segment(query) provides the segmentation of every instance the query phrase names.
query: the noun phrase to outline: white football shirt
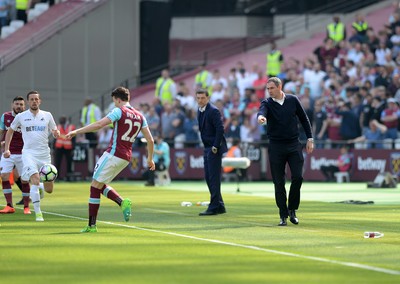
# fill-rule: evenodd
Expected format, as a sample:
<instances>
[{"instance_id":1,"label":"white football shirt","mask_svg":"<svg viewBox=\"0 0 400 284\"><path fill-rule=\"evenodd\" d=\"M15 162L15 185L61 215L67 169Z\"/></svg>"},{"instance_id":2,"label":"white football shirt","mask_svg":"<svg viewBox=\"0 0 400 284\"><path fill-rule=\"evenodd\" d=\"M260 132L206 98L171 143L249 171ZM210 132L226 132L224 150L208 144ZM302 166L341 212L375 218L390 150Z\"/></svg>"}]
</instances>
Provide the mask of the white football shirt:
<instances>
[{"instance_id":1,"label":"white football shirt","mask_svg":"<svg viewBox=\"0 0 400 284\"><path fill-rule=\"evenodd\" d=\"M50 151L49 144L49 132L52 130L56 130L57 126L51 113L46 111L40 110L35 116L29 109L23 112L18 114L10 126L14 131L19 127L21 127L22 136L24 144L22 151L31 153L36 156L39 155L48 155Z\"/></svg>"}]
</instances>

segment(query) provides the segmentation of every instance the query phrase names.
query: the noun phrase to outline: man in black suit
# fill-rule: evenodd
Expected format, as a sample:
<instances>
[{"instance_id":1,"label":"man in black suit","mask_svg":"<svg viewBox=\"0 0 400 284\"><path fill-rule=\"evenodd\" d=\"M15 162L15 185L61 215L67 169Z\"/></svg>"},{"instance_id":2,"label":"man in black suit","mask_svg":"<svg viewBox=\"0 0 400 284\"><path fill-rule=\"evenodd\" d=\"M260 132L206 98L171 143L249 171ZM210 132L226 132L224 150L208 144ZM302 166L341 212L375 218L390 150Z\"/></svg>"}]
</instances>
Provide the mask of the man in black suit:
<instances>
[{"instance_id":1,"label":"man in black suit","mask_svg":"<svg viewBox=\"0 0 400 284\"><path fill-rule=\"evenodd\" d=\"M258 122L261 124L267 124L267 132L269 140L268 152L271 172L275 190L275 196L277 207L279 208L280 220L279 226L286 226L288 216L292 223L297 225L299 221L296 215L296 211L300 203L300 190L302 185L303 179L302 173L304 161L302 150L302 145L299 140L299 135L298 120L301 124L307 137L306 152L310 155L314 147L310 122L308 117L297 96L290 94L285 94L282 90L282 83L280 79L276 77L270 77L267 83L267 87L270 97L262 101L258 114ZM288 163L291 173L291 183L290 187L289 198L287 198L285 183L285 171L286 163Z\"/></svg>"},{"instance_id":2,"label":"man in black suit","mask_svg":"<svg viewBox=\"0 0 400 284\"><path fill-rule=\"evenodd\" d=\"M210 203L207 210L198 215L203 216L222 214L226 213L224 204L221 193L221 173L222 157L225 152L227 152L227 146L224 134L224 128L220 111L213 104L209 103L209 92L205 89L198 89L196 92L196 99L199 107L198 114L199 129L201 134L201 138L204 145L204 165L205 177L210 194Z\"/></svg>"}]
</instances>

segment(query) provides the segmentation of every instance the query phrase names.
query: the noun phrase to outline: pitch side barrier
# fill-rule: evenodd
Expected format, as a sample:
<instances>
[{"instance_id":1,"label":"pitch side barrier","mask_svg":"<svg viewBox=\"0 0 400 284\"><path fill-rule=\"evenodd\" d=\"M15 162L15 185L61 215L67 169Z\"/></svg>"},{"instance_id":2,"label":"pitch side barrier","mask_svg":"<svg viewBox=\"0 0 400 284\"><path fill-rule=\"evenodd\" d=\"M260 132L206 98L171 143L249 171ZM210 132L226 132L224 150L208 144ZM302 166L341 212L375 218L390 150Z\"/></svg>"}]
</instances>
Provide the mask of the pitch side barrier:
<instances>
[{"instance_id":1,"label":"pitch side barrier","mask_svg":"<svg viewBox=\"0 0 400 284\"><path fill-rule=\"evenodd\" d=\"M400 149L352 149L350 151L352 158L352 165L349 172L351 181L371 181L381 172L388 172L395 176L400 176ZM190 148L176 149L171 147L171 163L169 169L170 176L172 180L204 180L203 161L203 148ZM243 156L249 158L251 163L247 170L247 179L255 181L271 180L271 176L269 165L267 146L261 146L257 144L248 143L244 144L241 145ZM336 165L340 149L315 149L313 153L309 155L303 152L304 160L304 181L323 181L324 177L320 170L321 166L326 165ZM131 164L116 178L131 180L141 180L146 164L146 147L134 148ZM88 153L86 145L77 143L74 153L74 175L80 179L90 178L88 166ZM94 149L95 161L100 157L104 150ZM63 164L59 172L61 178L65 178L65 164ZM290 178L290 171L287 167L288 178Z\"/></svg>"}]
</instances>

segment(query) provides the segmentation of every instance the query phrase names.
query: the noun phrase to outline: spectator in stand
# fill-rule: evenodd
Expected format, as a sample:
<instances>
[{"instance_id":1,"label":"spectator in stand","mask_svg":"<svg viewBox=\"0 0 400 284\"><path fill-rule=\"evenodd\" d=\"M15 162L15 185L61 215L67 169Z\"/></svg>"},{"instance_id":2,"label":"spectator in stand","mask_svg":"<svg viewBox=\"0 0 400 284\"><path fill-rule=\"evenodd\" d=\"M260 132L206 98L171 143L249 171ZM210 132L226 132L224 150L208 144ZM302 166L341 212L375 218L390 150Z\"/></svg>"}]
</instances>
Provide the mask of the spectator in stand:
<instances>
[{"instance_id":1,"label":"spectator in stand","mask_svg":"<svg viewBox=\"0 0 400 284\"><path fill-rule=\"evenodd\" d=\"M357 76L357 69L356 65L353 60L348 60L346 63L346 74L348 78L349 79L345 82L347 83L350 79L351 78L356 78Z\"/></svg>"},{"instance_id":2,"label":"spectator in stand","mask_svg":"<svg viewBox=\"0 0 400 284\"><path fill-rule=\"evenodd\" d=\"M84 102L84 106L81 111L80 121L82 127L90 124L100 120L102 115L100 108L94 103L93 102L91 98L87 97ZM89 132L84 134L89 143L89 147L91 148L95 148L97 147L98 139L97 134L94 132Z\"/></svg>"},{"instance_id":3,"label":"spectator in stand","mask_svg":"<svg viewBox=\"0 0 400 284\"><path fill-rule=\"evenodd\" d=\"M378 67L377 77L375 78L374 85L375 87L384 86L386 89L391 83L391 78L390 73L388 68L390 68L387 66L382 66Z\"/></svg>"},{"instance_id":4,"label":"spectator in stand","mask_svg":"<svg viewBox=\"0 0 400 284\"><path fill-rule=\"evenodd\" d=\"M232 97L230 104L228 105L228 109L231 116L235 115L239 117L241 117L246 106L246 104L241 100L240 95L238 92L239 91L235 91Z\"/></svg>"},{"instance_id":5,"label":"spectator in stand","mask_svg":"<svg viewBox=\"0 0 400 284\"><path fill-rule=\"evenodd\" d=\"M186 109L196 109L196 103L194 98L191 94L190 90L189 89L186 85L185 82L180 82L176 99L178 99L180 102L181 106L185 108Z\"/></svg>"},{"instance_id":6,"label":"spectator in stand","mask_svg":"<svg viewBox=\"0 0 400 284\"><path fill-rule=\"evenodd\" d=\"M166 170L168 171L170 164L170 148L168 144L169 143L164 142L161 136L154 135L154 151L153 160L155 164L155 170L147 169L145 173L143 174L143 178L147 180L147 181L144 186L154 186L155 184L155 171L161 172Z\"/></svg>"},{"instance_id":7,"label":"spectator in stand","mask_svg":"<svg viewBox=\"0 0 400 284\"><path fill-rule=\"evenodd\" d=\"M388 21L389 25L393 24L397 22L400 22L400 13L399 15L400 9L400 2L397 0L392 2L392 8L393 8L392 12L389 17Z\"/></svg>"},{"instance_id":8,"label":"spectator in stand","mask_svg":"<svg viewBox=\"0 0 400 284\"><path fill-rule=\"evenodd\" d=\"M281 72L281 66L284 62L284 58L281 51L277 49L277 46L275 42L271 42L271 47L269 52L266 56L266 75L269 77L274 77L278 76Z\"/></svg>"},{"instance_id":9,"label":"spectator in stand","mask_svg":"<svg viewBox=\"0 0 400 284\"><path fill-rule=\"evenodd\" d=\"M304 73L304 81L308 83L310 87L311 95L311 97L314 101L322 95L324 78L325 78L326 74L325 72L321 70L321 67L319 63L314 63L312 72L310 72Z\"/></svg>"},{"instance_id":10,"label":"spectator in stand","mask_svg":"<svg viewBox=\"0 0 400 284\"><path fill-rule=\"evenodd\" d=\"M357 42L353 42L352 44L351 42L351 47L348 51L347 56L347 60L349 61L353 61L356 65L361 63L364 58L364 55L361 49L362 46L361 43Z\"/></svg>"},{"instance_id":11,"label":"spectator in stand","mask_svg":"<svg viewBox=\"0 0 400 284\"><path fill-rule=\"evenodd\" d=\"M246 69L243 62L242 61L238 61L236 64L235 71L236 69L236 77L238 78L241 72L243 73L246 78L249 74L246 70Z\"/></svg>"},{"instance_id":12,"label":"spectator in stand","mask_svg":"<svg viewBox=\"0 0 400 284\"><path fill-rule=\"evenodd\" d=\"M223 89L226 90L228 89L228 82L226 78L221 76L219 69L215 69L213 72L211 85L212 85L213 89L215 85L220 83L221 84Z\"/></svg>"},{"instance_id":13,"label":"spectator in stand","mask_svg":"<svg viewBox=\"0 0 400 284\"><path fill-rule=\"evenodd\" d=\"M55 165L57 169L61 169L61 164L64 156L66 161L66 180L70 180L72 172L72 167L73 151L75 144L75 137L71 139L66 139L66 134L76 129L75 125L69 123L66 116L61 116L59 119L59 123L57 127L60 132L60 136L55 140L55 146L54 144L55 152Z\"/></svg>"},{"instance_id":14,"label":"spectator in stand","mask_svg":"<svg viewBox=\"0 0 400 284\"><path fill-rule=\"evenodd\" d=\"M306 113L308 118L309 118L311 126L312 128L313 119L314 115L313 106L312 107L310 98L303 96L299 98L304 110ZM306 133L302 127L300 122L298 123L299 127L299 137L300 141L306 141L307 139Z\"/></svg>"},{"instance_id":15,"label":"spectator in stand","mask_svg":"<svg viewBox=\"0 0 400 284\"><path fill-rule=\"evenodd\" d=\"M0 0L0 32L2 27L7 26L9 18L9 10L11 7L10 0Z\"/></svg>"},{"instance_id":16,"label":"spectator in stand","mask_svg":"<svg viewBox=\"0 0 400 284\"><path fill-rule=\"evenodd\" d=\"M229 111L224 105L222 100L217 100L215 103L215 107L220 111L224 128L225 129L229 124L231 119L231 115Z\"/></svg>"},{"instance_id":17,"label":"spectator in stand","mask_svg":"<svg viewBox=\"0 0 400 284\"><path fill-rule=\"evenodd\" d=\"M175 100L172 109L173 116L172 123L172 130L174 142L174 148L177 149L182 149L184 146L185 136L184 129L184 125L185 115L178 100Z\"/></svg>"},{"instance_id":18,"label":"spectator in stand","mask_svg":"<svg viewBox=\"0 0 400 284\"><path fill-rule=\"evenodd\" d=\"M379 47L380 41L375 32L373 28L371 26L367 31L367 42L364 44L367 44L370 50L374 53L375 53L376 49Z\"/></svg>"},{"instance_id":19,"label":"spectator in stand","mask_svg":"<svg viewBox=\"0 0 400 284\"><path fill-rule=\"evenodd\" d=\"M171 104L176 97L177 92L176 88L176 84L172 78L170 78L169 70L164 68L161 72L161 77L158 78L156 82L155 96L161 103L163 105L167 102Z\"/></svg>"},{"instance_id":20,"label":"spectator in stand","mask_svg":"<svg viewBox=\"0 0 400 284\"><path fill-rule=\"evenodd\" d=\"M195 76L195 89L197 89L199 87L205 89L207 89L211 94L212 84L212 74L207 70L206 69L206 64L202 63L198 68L198 72Z\"/></svg>"},{"instance_id":21,"label":"spectator in stand","mask_svg":"<svg viewBox=\"0 0 400 284\"><path fill-rule=\"evenodd\" d=\"M175 117L174 113L172 111L172 105L169 103L165 103L164 106L164 110L161 116L161 135L164 139L170 146L171 147L173 147L174 134L173 130L174 130L172 123Z\"/></svg>"},{"instance_id":22,"label":"spectator in stand","mask_svg":"<svg viewBox=\"0 0 400 284\"><path fill-rule=\"evenodd\" d=\"M261 103L256 94L255 93L251 93L250 97L250 101L248 102L244 111L244 113L246 116L250 116L254 113L254 109L257 110L258 110L261 104Z\"/></svg>"},{"instance_id":23,"label":"spectator in stand","mask_svg":"<svg viewBox=\"0 0 400 284\"><path fill-rule=\"evenodd\" d=\"M251 88L253 82L244 68L243 68L239 70L239 74L235 75L237 76L237 87L242 100L245 96L245 92L246 88Z\"/></svg>"},{"instance_id":24,"label":"spectator in stand","mask_svg":"<svg viewBox=\"0 0 400 284\"><path fill-rule=\"evenodd\" d=\"M327 38L324 40L324 44L319 50L319 56L318 56L320 60L321 70L326 71L326 66L327 64L331 64L333 65L334 60L337 56L338 54L338 50L335 46L334 42L331 38Z\"/></svg>"},{"instance_id":25,"label":"spectator in stand","mask_svg":"<svg viewBox=\"0 0 400 284\"><path fill-rule=\"evenodd\" d=\"M31 0L16 0L15 3L16 12L16 16L17 20L22 20L26 24L27 22L29 9L31 8Z\"/></svg>"},{"instance_id":26,"label":"spectator in stand","mask_svg":"<svg viewBox=\"0 0 400 284\"><path fill-rule=\"evenodd\" d=\"M340 134L340 128L342 117L339 115L335 113L335 105L336 105L334 97L330 97L325 105L325 109L327 110L327 118L323 123L321 131L319 133L319 139L320 137L321 139L326 132L327 137L332 143L332 147L335 148L341 144L337 142L342 141L342 138Z\"/></svg>"},{"instance_id":27,"label":"spectator in stand","mask_svg":"<svg viewBox=\"0 0 400 284\"><path fill-rule=\"evenodd\" d=\"M154 106L150 106L148 113L145 116L145 117L147 121L150 132L155 135L160 135L160 124L161 124L159 115L157 113L155 110Z\"/></svg>"},{"instance_id":28,"label":"spectator in stand","mask_svg":"<svg viewBox=\"0 0 400 284\"><path fill-rule=\"evenodd\" d=\"M230 96L232 96L235 90L236 88L237 90L237 83L236 70L235 68L231 68L229 73L228 80L228 92Z\"/></svg>"},{"instance_id":29,"label":"spectator in stand","mask_svg":"<svg viewBox=\"0 0 400 284\"><path fill-rule=\"evenodd\" d=\"M192 109L188 109L186 112L186 116L184 122L184 127L183 125L185 136L185 147L196 147L196 149L199 145L199 128L196 111Z\"/></svg>"},{"instance_id":30,"label":"spectator in stand","mask_svg":"<svg viewBox=\"0 0 400 284\"><path fill-rule=\"evenodd\" d=\"M245 143L252 142L254 141L252 136L251 133L253 130L250 122L250 118L249 117L245 117L240 127L240 141Z\"/></svg>"},{"instance_id":31,"label":"spectator in stand","mask_svg":"<svg viewBox=\"0 0 400 284\"><path fill-rule=\"evenodd\" d=\"M335 45L336 45L341 41L346 39L346 26L340 21L340 17L336 15L333 18L333 22L327 25L327 38L332 39Z\"/></svg>"},{"instance_id":32,"label":"spectator in stand","mask_svg":"<svg viewBox=\"0 0 400 284\"><path fill-rule=\"evenodd\" d=\"M349 140L348 143L354 143L367 141L367 149L382 149L383 145L382 141L385 137L385 134L387 130L387 127L376 120L372 120L370 121L369 122L369 126L362 136Z\"/></svg>"},{"instance_id":33,"label":"spectator in stand","mask_svg":"<svg viewBox=\"0 0 400 284\"><path fill-rule=\"evenodd\" d=\"M355 20L352 24L353 29L356 31L361 40L361 42L365 42L367 40L366 37L366 33L369 27L367 22L362 14L358 13L356 16Z\"/></svg>"},{"instance_id":34,"label":"spectator in stand","mask_svg":"<svg viewBox=\"0 0 400 284\"><path fill-rule=\"evenodd\" d=\"M237 116L233 116L231 120L226 129L226 138L236 139L240 140L240 126L239 119Z\"/></svg>"},{"instance_id":35,"label":"spectator in stand","mask_svg":"<svg viewBox=\"0 0 400 284\"><path fill-rule=\"evenodd\" d=\"M268 78L268 77L265 76L263 71L261 70L259 70L257 79L253 82L253 87L258 98L261 101L266 98L265 97L266 86Z\"/></svg>"},{"instance_id":36,"label":"spectator in stand","mask_svg":"<svg viewBox=\"0 0 400 284\"><path fill-rule=\"evenodd\" d=\"M333 181L335 180L334 175L334 173L339 172L346 172L350 170L352 161L351 156L348 151L348 149L345 145L340 148L340 155L337 160L337 165L321 166L321 168L320 168L322 172L325 177L325 181L328 182Z\"/></svg>"},{"instance_id":37,"label":"spectator in stand","mask_svg":"<svg viewBox=\"0 0 400 284\"><path fill-rule=\"evenodd\" d=\"M396 26L395 31L395 32L390 38L390 42L391 42L393 47L392 48L392 57L395 58L397 57L400 52L400 26Z\"/></svg>"},{"instance_id":38,"label":"spectator in stand","mask_svg":"<svg viewBox=\"0 0 400 284\"><path fill-rule=\"evenodd\" d=\"M387 64L388 64L387 57L388 55L391 56L391 50L386 46L386 42L382 41L379 43L379 47L375 50L376 63L379 65L383 66Z\"/></svg>"},{"instance_id":39,"label":"spectator in stand","mask_svg":"<svg viewBox=\"0 0 400 284\"><path fill-rule=\"evenodd\" d=\"M361 135L361 130L360 125L359 118L351 109L351 104L348 102L344 103L346 102L341 101L340 103L339 101L338 107L335 113L341 116L342 118L340 126L340 134L343 140L348 140L353 139Z\"/></svg>"},{"instance_id":40,"label":"spectator in stand","mask_svg":"<svg viewBox=\"0 0 400 284\"><path fill-rule=\"evenodd\" d=\"M258 79L258 74L260 70L260 68L258 64L257 63L253 63L251 71L248 74L248 78L249 84L250 82L252 86L254 82L254 81Z\"/></svg>"},{"instance_id":41,"label":"spectator in stand","mask_svg":"<svg viewBox=\"0 0 400 284\"><path fill-rule=\"evenodd\" d=\"M388 105L387 108L385 108L381 114L381 120L383 124L387 127L387 130L385 134L385 138L397 139L398 135L397 134L398 125L398 121L400 117L400 110L397 103L397 100L393 98L389 98L387 101Z\"/></svg>"},{"instance_id":42,"label":"spectator in stand","mask_svg":"<svg viewBox=\"0 0 400 284\"><path fill-rule=\"evenodd\" d=\"M334 60L334 65L336 69L340 69L341 67L345 66L347 54L348 52L348 46L346 41L340 41L337 47L338 48L338 52L337 56Z\"/></svg>"},{"instance_id":43,"label":"spectator in stand","mask_svg":"<svg viewBox=\"0 0 400 284\"><path fill-rule=\"evenodd\" d=\"M316 148L324 148L327 137L326 133L321 133L321 130L324 122L327 118L327 116L326 112L323 107L324 107L324 99L322 98L316 101L314 105L314 113L313 120L311 120L312 123L313 133L316 138L315 144Z\"/></svg>"},{"instance_id":44,"label":"spectator in stand","mask_svg":"<svg viewBox=\"0 0 400 284\"><path fill-rule=\"evenodd\" d=\"M211 103L216 104L214 103L218 100L223 100L225 94L225 90L222 83L218 83L214 85L213 84L213 88L212 93L210 99Z\"/></svg>"}]
</instances>

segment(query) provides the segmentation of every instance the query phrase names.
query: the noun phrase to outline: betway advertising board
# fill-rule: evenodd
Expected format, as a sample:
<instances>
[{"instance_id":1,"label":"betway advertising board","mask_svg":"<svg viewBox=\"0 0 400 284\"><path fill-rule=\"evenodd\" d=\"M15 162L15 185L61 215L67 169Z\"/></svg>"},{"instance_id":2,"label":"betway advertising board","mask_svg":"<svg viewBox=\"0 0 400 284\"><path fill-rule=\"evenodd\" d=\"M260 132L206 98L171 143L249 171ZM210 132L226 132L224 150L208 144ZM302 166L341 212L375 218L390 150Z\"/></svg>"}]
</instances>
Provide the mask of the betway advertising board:
<instances>
[{"instance_id":1,"label":"betway advertising board","mask_svg":"<svg viewBox=\"0 0 400 284\"><path fill-rule=\"evenodd\" d=\"M350 170L350 175L351 181L372 181L379 172L389 172L396 176L400 176L400 150L378 150L351 150L352 166ZM182 180L191 180L204 179L203 158L203 149L199 148L187 148L185 149L171 149L171 164L169 170L171 179ZM320 171L321 165L336 165L339 154L339 149L316 149L310 156L303 151L304 161L303 175L305 181L323 181L324 177ZM251 165L247 170L247 177L251 180L272 180L269 166L268 155L261 155L261 148L254 147L250 147L245 154L251 161ZM139 148L133 152L132 160L128 167L117 177L125 179L141 179L147 163L145 148ZM75 161L75 170L82 172L82 176L87 175L87 161ZM287 165L287 180L290 180L290 170ZM102 151L96 151L96 161L101 155Z\"/></svg>"}]
</instances>

